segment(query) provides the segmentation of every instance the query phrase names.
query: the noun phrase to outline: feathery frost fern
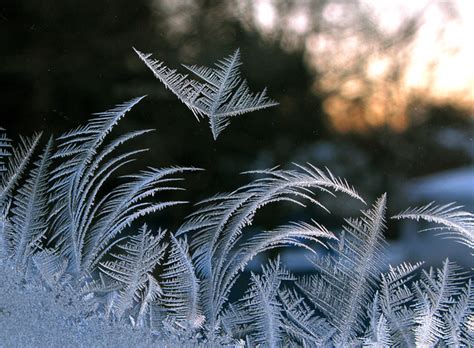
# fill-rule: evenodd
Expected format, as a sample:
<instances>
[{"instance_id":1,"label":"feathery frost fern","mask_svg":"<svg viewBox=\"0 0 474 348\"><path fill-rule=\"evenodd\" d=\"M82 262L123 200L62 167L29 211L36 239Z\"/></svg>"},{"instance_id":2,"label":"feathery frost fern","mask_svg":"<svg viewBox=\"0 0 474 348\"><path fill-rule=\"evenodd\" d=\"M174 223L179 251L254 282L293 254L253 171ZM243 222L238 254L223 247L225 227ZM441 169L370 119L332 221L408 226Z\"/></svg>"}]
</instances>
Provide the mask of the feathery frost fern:
<instances>
[{"instance_id":1,"label":"feathery frost fern","mask_svg":"<svg viewBox=\"0 0 474 348\"><path fill-rule=\"evenodd\" d=\"M387 320L384 315L379 309L378 296L377 292L371 305L367 311L367 315L370 319L369 327L363 339L363 345L366 347L385 347L392 346L393 342L390 336L390 332Z\"/></svg>"},{"instance_id":2,"label":"feathery frost fern","mask_svg":"<svg viewBox=\"0 0 474 348\"><path fill-rule=\"evenodd\" d=\"M183 327L193 330L202 327L205 319L202 313L200 298L200 281L196 274L194 265L190 256L187 238L177 238L171 234L170 249L167 259L163 265L163 272L160 276L163 295L160 301L163 307L167 308L168 316L173 322L178 323Z\"/></svg>"},{"instance_id":3,"label":"feathery frost fern","mask_svg":"<svg viewBox=\"0 0 474 348\"><path fill-rule=\"evenodd\" d=\"M409 347L414 345L414 338L411 331L414 325L413 318L413 311L410 304L414 297L413 293L407 284L415 277L414 273L418 270L422 263L418 263L414 265L404 263L396 267L390 267L388 272L381 274L380 281L379 290L374 299L374 304L378 303L378 310L376 314L383 313L385 323L382 325L388 327L390 342L396 342L403 346ZM372 324L376 318L370 316L372 329L374 326ZM379 323L376 319L375 323Z\"/></svg>"},{"instance_id":4,"label":"feathery frost fern","mask_svg":"<svg viewBox=\"0 0 474 348\"><path fill-rule=\"evenodd\" d=\"M428 204L428 205L416 208L410 208L393 217L395 219L412 219L418 221L423 220L441 225L440 227L435 227L426 229L422 231L438 231L440 235L450 239L454 239L474 250L474 214L466 211L462 211L462 206L456 206L455 203L451 203L444 205L437 205L433 202Z\"/></svg>"},{"instance_id":5,"label":"feathery frost fern","mask_svg":"<svg viewBox=\"0 0 474 348\"><path fill-rule=\"evenodd\" d=\"M185 202L179 201L158 202L148 199L161 191L179 190L171 183L177 180L173 175L195 169L178 167L162 169L149 168L135 175L129 175L122 177L125 181L102 197L98 197L99 192L108 178L121 167L133 160L133 156L145 150L130 151L119 155L114 155L115 149L124 143L150 131L146 130L130 132L112 140L105 144L106 137L131 108L139 102L143 97L131 100L105 112L97 114L85 125L65 134L58 138L59 142L58 149L53 157L62 161L52 172L50 193L54 204L53 239L57 240L61 255L68 258L70 272L83 275L93 270L110 247L111 240L140 217Z\"/></svg>"},{"instance_id":6,"label":"feathery frost fern","mask_svg":"<svg viewBox=\"0 0 474 348\"><path fill-rule=\"evenodd\" d=\"M20 138L20 144L16 147L11 147L8 140L2 140L3 149L0 158L0 165L2 169L0 172L0 207L5 207L11 198L12 193L26 169L35 149L39 142L41 134L32 136L32 138ZM5 166L4 162L5 158L9 158Z\"/></svg>"},{"instance_id":7,"label":"feathery frost fern","mask_svg":"<svg viewBox=\"0 0 474 348\"><path fill-rule=\"evenodd\" d=\"M384 194L375 204L371 210L365 211L360 219L347 219L344 231L337 244L333 246L333 253L329 256L311 260L318 271L317 275L306 277L297 286L304 292L320 311L324 313L336 330L334 337L335 344L339 346L348 346L354 344L356 339L363 334L366 320L366 313L374 296L374 286L377 282L383 266L383 254L385 246L384 236L385 224L386 196Z\"/></svg>"},{"instance_id":8,"label":"feathery frost fern","mask_svg":"<svg viewBox=\"0 0 474 348\"><path fill-rule=\"evenodd\" d=\"M7 138L6 134L4 129L0 127L0 175L2 175L7 170L6 165L6 159L12 154L10 153L11 147L11 140Z\"/></svg>"},{"instance_id":9,"label":"feathery frost fern","mask_svg":"<svg viewBox=\"0 0 474 348\"><path fill-rule=\"evenodd\" d=\"M164 255L167 245L162 243L166 231L158 231L157 235L152 235L151 230L148 229L147 225L143 225L139 231L138 235L130 237L128 243L117 245L122 250L126 252L122 254L110 254L117 260L100 263L100 271L121 284L121 288L113 302L114 312L117 317L121 318L127 309L131 308L143 298L142 306L148 306L148 303L160 296L161 292L161 288L151 274L155 266L160 263ZM141 315L144 311L143 308L140 311Z\"/></svg>"},{"instance_id":10,"label":"feathery frost fern","mask_svg":"<svg viewBox=\"0 0 474 348\"><path fill-rule=\"evenodd\" d=\"M202 207L192 214L176 233L180 235L194 231L191 243L196 270L202 279L202 291L203 305L211 332L217 329L220 315L227 301L228 296L240 273L255 255L271 249L284 246L296 246L308 248L303 240L320 242L322 238L335 238L333 234L317 223L310 224L302 222L280 226L271 231L263 231L243 241L243 229L251 224L257 210L271 203L285 201L301 205L305 201L325 208L314 196L314 190L320 190L325 192L340 191L358 199L362 200L355 190L343 180L332 175L329 171L325 173L311 165L299 167L299 171L274 169L251 172L263 176L231 193L217 195L200 203Z\"/></svg>"},{"instance_id":11,"label":"feathery frost fern","mask_svg":"<svg viewBox=\"0 0 474 348\"><path fill-rule=\"evenodd\" d=\"M270 261L268 265L262 267L262 275L252 273L250 286L239 305L245 319L245 323L251 327L251 339L252 345L261 345L266 344L269 346L276 347L282 345L284 337L283 310L282 306L278 298L278 291L283 281L295 280L285 269L281 268L279 258L273 262Z\"/></svg>"},{"instance_id":12,"label":"feathery frost fern","mask_svg":"<svg viewBox=\"0 0 474 348\"><path fill-rule=\"evenodd\" d=\"M200 117L204 116L208 118L212 133L215 141L224 129L229 125L231 117L258 110L279 104L267 97L266 89L256 94L251 93L245 79L241 78L239 70L241 64L239 48L229 56L218 61L213 68L203 67L195 65L182 65L189 71L201 79L201 82L188 78L188 75L179 73L175 70L165 66L163 62L151 58L151 54L146 54L134 49L138 56L161 82L179 98L192 112L198 121Z\"/></svg>"},{"instance_id":13,"label":"feathery frost fern","mask_svg":"<svg viewBox=\"0 0 474 348\"><path fill-rule=\"evenodd\" d=\"M417 325L415 328L415 338L417 346L432 346L436 344L442 339L459 341L466 336L457 331L454 335L449 331L445 329L448 319L452 323L457 321L456 330L462 331L468 324L464 321L467 317L462 315L463 310L458 312L455 307L465 307L459 303L463 300L460 297L466 277L458 266L446 259L441 269L425 271L422 272L421 279L413 285L416 297L414 309L414 320ZM465 286L470 288L470 282ZM471 316L473 309L471 305Z\"/></svg>"},{"instance_id":14,"label":"feathery frost fern","mask_svg":"<svg viewBox=\"0 0 474 348\"><path fill-rule=\"evenodd\" d=\"M261 275L252 273L250 286L243 297L238 303L231 305L224 315L223 320L225 328L235 336L244 337L250 346L261 346L276 347L292 345L301 346L319 346L327 343L334 331L325 320L315 315L315 311L306 303L304 298L295 291L283 286L282 283L290 283L296 280L295 276L283 268L279 258L263 266Z\"/></svg>"},{"instance_id":15,"label":"feathery frost fern","mask_svg":"<svg viewBox=\"0 0 474 348\"><path fill-rule=\"evenodd\" d=\"M134 227L142 217L186 201L160 201L154 196L164 191L182 190L177 183L180 174L197 170L193 167L148 168L136 174L120 177L121 183L106 192L105 185L116 172L145 150L119 152L121 145L149 132L145 130L132 131L116 137L111 136L112 128L144 97L138 97L94 116L88 123L47 142L42 151L33 160L41 135L22 139L16 147L0 128L0 266L14 267L23 272L27 280L40 279L47 287L56 291L70 287L93 304L101 316L143 327L160 338L171 336L182 345L287 347L352 346L473 346L474 308L472 275L447 259L440 268L419 272L420 263L386 267L384 258L387 196L383 195L357 218L346 219L341 232L336 234L314 220L287 223L268 231L250 230L257 212L271 203L285 202L303 207L309 204L327 210L318 198L317 193L342 193L363 203L361 196L343 179L309 164L286 170L277 168L248 172L258 178L234 191L204 199L174 234L161 228L155 234L143 223L137 234L121 236L128 227ZM196 82L137 51L139 56L162 82L197 116L208 116L214 138L228 125L230 117L274 105L263 92L253 95L239 74L240 58L238 51L217 63L214 69L192 66L184 66L204 82ZM437 206L433 204L405 211L393 218L425 220L442 226L433 228L473 249L473 214L451 204ZM284 247L304 248L312 254L313 274L297 277L286 270L279 257L263 266L261 274L253 273L243 297L231 303L232 290L250 261L257 255ZM320 243L328 248L327 254L319 255L314 243Z\"/></svg>"},{"instance_id":16,"label":"feathery frost fern","mask_svg":"<svg viewBox=\"0 0 474 348\"><path fill-rule=\"evenodd\" d=\"M46 208L44 206L38 209L38 205L36 194L43 189L41 182L44 179L38 175L39 169L34 170L32 176L36 176L26 182L25 187L20 189L15 198L15 207L13 210L13 219L9 218L13 193L26 169L35 149L39 142L41 134L36 135L31 138L20 138L20 143L17 147L13 147L10 140L9 141L3 133L0 140L0 251L0 256L12 258L13 256L19 265L23 265L34 247L34 245L43 234L41 223L35 226L35 222L38 222L38 217L32 215L35 213L43 214L40 211ZM21 228L24 223L31 223L34 225Z\"/></svg>"},{"instance_id":17,"label":"feathery frost fern","mask_svg":"<svg viewBox=\"0 0 474 348\"><path fill-rule=\"evenodd\" d=\"M28 178L23 186L19 189L14 198L12 212L13 216L12 221L12 228L10 232L10 238L12 251L17 267L24 268L30 255L38 248L48 229L48 211L47 207L48 197L48 180L49 170L51 163L51 154L53 143L52 139L50 139L39 159L34 163L34 167L30 172Z\"/></svg>"}]
</instances>

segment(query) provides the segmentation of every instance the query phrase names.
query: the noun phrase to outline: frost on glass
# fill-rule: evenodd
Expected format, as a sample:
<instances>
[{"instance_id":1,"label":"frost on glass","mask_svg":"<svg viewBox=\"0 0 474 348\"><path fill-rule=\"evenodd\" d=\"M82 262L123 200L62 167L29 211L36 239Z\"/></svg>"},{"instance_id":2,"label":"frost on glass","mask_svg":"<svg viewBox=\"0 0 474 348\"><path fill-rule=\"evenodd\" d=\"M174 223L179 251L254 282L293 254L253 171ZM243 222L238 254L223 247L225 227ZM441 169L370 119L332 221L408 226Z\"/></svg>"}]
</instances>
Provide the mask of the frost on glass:
<instances>
[{"instance_id":1,"label":"frost on glass","mask_svg":"<svg viewBox=\"0 0 474 348\"><path fill-rule=\"evenodd\" d=\"M230 192L215 194L199 203L176 231L150 228L145 224L149 215L188 202L184 199L170 201L162 198L165 191L182 191L181 176L199 170L194 167L147 168L137 173L122 176L119 185L111 183L117 172L145 150L121 150L122 144L145 136L151 130L131 130L123 135L111 136L112 128L144 98L140 96L94 116L87 123L57 137L42 139L40 134L14 142L0 129L0 318L2 341L9 345L148 345L311 346L430 346L437 345L468 346L473 344L474 303L471 274L448 259L439 267L421 271L421 263L390 266L385 264L388 196L384 194L357 217L347 218L341 230L329 229L315 219L287 222L264 231L252 225L260 208L286 201L301 210L310 205L327 212L328 208L320 199L320 194L331 194L339 203L349 199L367 204L354 187L328 169L322 170L309 163L286 169L275 168L248 172L254 179ZM274 105L263 93L252 95L237 70L240 64L238 51L217 64L215 69L186 67L206 82L196 82L137 51L140 57L195 115L207 115L215 138L224 129L232 116ZM451 204L432 205L407 210L393 218L420 219L436 224L433 228L473 249L473 215ZM290 247L303 249L311 253L314 275L300 276L292 274L278 257L263 263L261 273L253 272L241 299L231 302L231 294L250 261L270 250ZM21 319L25 332L16 333L12 324ZM319 244L328 251L321 255Z\"/></svg>"},{"instance_id":2,"label":"frost on glass","mask_svg":"<svg viewBox=\"0 0 474 348\"><path fill-rule=\"evenodd\" d=\"M151 54L145 54L135 49L139 57L160 81L180 99L192 112L199 122L200 116L207 116L214 140L216 140L219 135L229 124L232 117L243 114L277 105L279 104L268 97L265 89L255 95L250 90L245 79L240 76L239 66L241 65L239 48L232 54L218 61L213 68L204 67L195 65L183 65L188 71L199 77L201 81L189 79L187 74L182 74L165 66L163 62L151 58Z\"/></svg>"}]
</instances>

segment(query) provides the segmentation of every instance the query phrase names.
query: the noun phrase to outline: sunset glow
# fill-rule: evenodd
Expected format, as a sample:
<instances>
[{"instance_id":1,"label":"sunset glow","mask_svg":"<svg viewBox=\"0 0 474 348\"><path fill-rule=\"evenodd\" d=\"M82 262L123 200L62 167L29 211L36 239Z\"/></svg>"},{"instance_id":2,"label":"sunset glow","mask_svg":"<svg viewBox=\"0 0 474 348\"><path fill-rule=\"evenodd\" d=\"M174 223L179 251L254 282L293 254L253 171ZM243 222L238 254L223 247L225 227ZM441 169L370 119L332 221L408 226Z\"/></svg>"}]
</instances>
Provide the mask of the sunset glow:
<instances>
[{"instance_id":1,"label":"sunset glow","mask_svg":"<svg viewBox=\"0 0 474 348\"><path fill-rule=\"evenodd\" d=\"M309 2L288 3L284 6L276 0L249 0L253 6L255 27L268 39L274 40L280 37L282 47L289 50L300 49L305 50L306 64L316 72L318 77L314 82L315 93L330 93L331 97L325 103L325 109L338 129L345 132L354 129L362 130L387 123L396 130L403 130L409 123L406 111L411 98L418 97L437 103L451 103L474 111L474 47L471 36L474 31L474 1L464 0L440 1L416 0L410 1L396 0L388 2L365 0L350 2L331 1L317 13Z\"/></svg>"}]
</instances>

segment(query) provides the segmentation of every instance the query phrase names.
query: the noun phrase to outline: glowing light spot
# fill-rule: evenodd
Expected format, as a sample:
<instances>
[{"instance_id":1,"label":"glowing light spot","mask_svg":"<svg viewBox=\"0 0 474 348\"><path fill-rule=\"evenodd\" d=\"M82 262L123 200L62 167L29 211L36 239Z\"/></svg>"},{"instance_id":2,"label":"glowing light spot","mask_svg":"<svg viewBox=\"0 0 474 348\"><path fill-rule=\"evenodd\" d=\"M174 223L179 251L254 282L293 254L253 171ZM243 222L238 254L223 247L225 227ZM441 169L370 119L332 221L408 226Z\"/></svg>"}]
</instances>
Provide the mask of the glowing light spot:
<instances>
[{"instance_id":1,"label":"glowing light spot","mask_svg":"<svg viewBox=\"0 0 474 348\"><path fill-rule=\"evenodd\" d=\"M371 59L368 65L367 70L367 76L372 79L383 78L385 74L389 68L390 64L389 58L387 57L378 57Z\"/></svg>"},{"instance_id":2,"label":"glowing light spot","mask_svg":"<svg viewBox=\"0 0 474 348\"><path fill-rule=\"evenodd\" d=\"M344 6L341 4L331 3L326 6L325 7L323 11L323 18L327 21L333 23L338 23L344 19Z\"/></svg>"},{"instance_id":3,"label":"glowing light spot","mask_svg":"<svg viewBox=\"0 0 474 348\"><path fill-rule=\"evenodd\" d=\"M303 34L309 31L310 27L310 23L307 12L301 10L289 16L288 21L288 26L289 30L290 30L297 34Z\"/></svg>"},{"instance_id":4,"label":"glowing light spot","mask_svg":"<svg viewBox=\"0 0 474 348\"><path fill-rule=\"evenodd\" d=\"M275 24L276 14L275 8L271 2L267 0L257 0L254 4L254 15L256 24L263 30L269 31L274 28Z\"/></svg>"}]
</instances>

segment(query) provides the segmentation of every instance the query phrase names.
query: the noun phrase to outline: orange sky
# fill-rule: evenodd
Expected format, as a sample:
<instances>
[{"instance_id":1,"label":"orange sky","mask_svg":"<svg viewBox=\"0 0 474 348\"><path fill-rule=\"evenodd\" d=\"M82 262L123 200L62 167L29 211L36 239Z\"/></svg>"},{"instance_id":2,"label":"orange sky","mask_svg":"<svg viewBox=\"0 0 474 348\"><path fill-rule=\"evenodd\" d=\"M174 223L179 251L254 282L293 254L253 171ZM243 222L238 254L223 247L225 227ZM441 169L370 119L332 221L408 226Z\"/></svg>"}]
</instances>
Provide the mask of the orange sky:
<instances>
[{"instance_id":1,"label":"orange sky","mask_svg":"<svg viewBox=\"0 0 474 348\"><path fill-rule=\"evenodd\" d=\"M446 14L447 10L440 6L427 6L424 15L423 22L420 28L411 53L411 62L406 72L405 81L407 87L418 89L428 89L435 98L455 98L472 106L474 99L474 41L472 37L474 33L474 1L468 0L453 0L444 2L454 8L458 17L447 21ZM389 25L391 16L386 14L394 12L382 7L389 2L377 1L372 1L372 6L380 6L380 22ZM415 10L425 5L428 1L404 1L398 0L391 3L398 3L406 11ZM430 76L429 65L435 65L433 76Z\"/></svg>"},{"instance_id":2,"label":"orange sky","mask_svg":"<svg viewBox=\"0 0 474 348\"><path fill-rule=\"evenodd\" d=\"M358 114L368 126L376 126L386 122L401 130L407 125L406 107L413 96L422 96L436 102L453 102L474 111L474 46L472 36L474 32L474 0L398 0L384 1L362 0L358 2L334 1L325 7L320 17L315 16L307 1L292 2L291 10L280 14L275 0L250 0L254 25L264 37L273 38L278 34L283 46L291 50L302 43L308 65L320 73L319 81L315 81L315 89L325 91L338 90L339 95L327 101L326 110L338 125L345 124L345 128L361 128L362 123L348 124ZM394 50L384 50L372 42L359 18L354 16L355 9L364 16L366 21L372 21L385 34L396 33L404 19L414 16L421 19L416 36L410 44ZM356 64L362 57L366 62L363 72L357 71L358 76L345 73L354 69L360 69ZM365 97L366 111L361 110L360 105L342 105ZM399 65L403 68L394 84L391 76ZM318 19L319 31L313 31L312 27ZM367 95L368 89L373 89L372 95Z\"/></svg>"}]
</instances>

